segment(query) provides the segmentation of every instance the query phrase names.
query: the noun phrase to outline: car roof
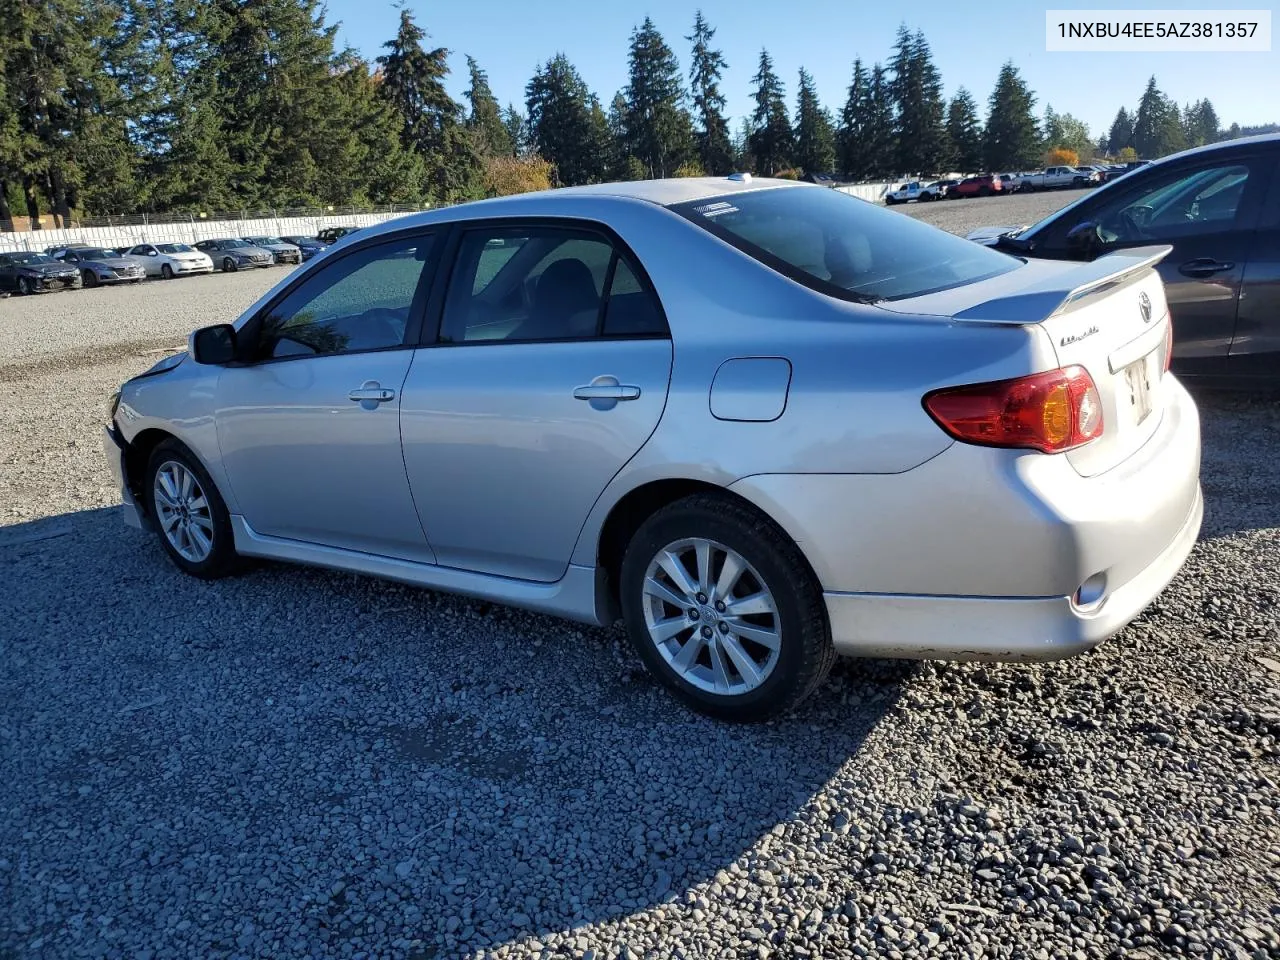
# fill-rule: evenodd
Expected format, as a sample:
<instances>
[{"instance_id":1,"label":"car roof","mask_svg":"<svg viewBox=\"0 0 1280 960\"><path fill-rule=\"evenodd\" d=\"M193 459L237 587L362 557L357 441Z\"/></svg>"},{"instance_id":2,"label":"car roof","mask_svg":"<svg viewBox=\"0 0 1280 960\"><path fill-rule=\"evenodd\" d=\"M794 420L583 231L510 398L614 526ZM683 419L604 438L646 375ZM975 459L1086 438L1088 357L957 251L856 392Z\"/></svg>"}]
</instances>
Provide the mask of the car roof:
<instances>
[{"instance_id":1,"label":"car roof","mask_svg":"<svg viewBox=\"0 0 1280 960\"><path fill-rule=\"evenodd\" d=\"M546 215L545 202L554 199L586 198L625 203L643 202L664 206L714 197L778 188L828 190L832 188L802 181L751 176L742 180L725 177L697 177L606 183L550 189L462 203L395 218L358 229L362 235L370 236L420 225L451 222L472 217L493 218L509 216Z\"/></svg>"}]
</instances>

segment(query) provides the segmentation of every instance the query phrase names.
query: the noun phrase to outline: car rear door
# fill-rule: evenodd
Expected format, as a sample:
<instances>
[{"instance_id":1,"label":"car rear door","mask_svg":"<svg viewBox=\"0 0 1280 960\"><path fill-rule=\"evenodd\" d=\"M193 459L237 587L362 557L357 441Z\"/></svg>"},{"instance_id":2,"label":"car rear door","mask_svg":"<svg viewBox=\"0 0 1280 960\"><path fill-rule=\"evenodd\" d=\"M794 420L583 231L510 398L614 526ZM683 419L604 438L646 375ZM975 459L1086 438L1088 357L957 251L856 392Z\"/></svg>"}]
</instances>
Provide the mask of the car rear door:
<instances>
[{"instance_id":1,"label":"car rear door","mask_svg":"<svg viewBox=\"0 0 1280 960\"><path fill-rule=\"evenodd\" d=\"M420 562L435 560L413 504L400 447L401 390L418 340L423 313L439 251L434 231L411 230L356 245L290 285L238 330L239 359L220 373L214 407L221 455L239 511L257 534Z\"/></svg>"},{"instance_id":2,"label":"car rear door","mask_svg":"<svg viewBox=\"0 0 1280 960\"><path fill-rule=\"evenodd\" d=\"M1177 372L1206 375L1224 372L1234 335L1240 285L1250 254L1259 211L1271 175L1270 164L1260 155L1210 153L1118 183L1075 209L1074 215L1053 226L1042 242L1037 239L1033 255L1072 257L1065 235L1076 225L1088 219L1101 226L1106 238L1103 252L1166 243L1174 249L1159 265L1174 326L1174 353Z\"/></svg>"},{"instance_id":3,"label":"car rear door","mask_svg":"<svg viewBox=\"0 0 1280 960\"><path fill-rule=\"evenodd\" d=\"M451 276L437 308L441 318L437 338L417 351L404 387L401 420L405 464L419 513L440 565L541 582L555 581L565 574L575 542L593 504L614 476L651 436L664 410L672 362L672 346L662 309L639 264L614 236L595 224L543 219L484 223L460 228L453 242Z\"/></svg>"},{"instance_id":4,"label":"car rear door","mask_svg":"<svg viewBox=\"0 0 1280 960\"><path fill-rule=\"evenodd\" d=\"M1271 161L1271 178L1267 197L1251 240L1248 260L1244 267L1235 328L1230 349L1226 373L1233 378L1254 378L1272 383L1280 381L1280 149L1273 149Z\"/></svg>"}]
</instances>

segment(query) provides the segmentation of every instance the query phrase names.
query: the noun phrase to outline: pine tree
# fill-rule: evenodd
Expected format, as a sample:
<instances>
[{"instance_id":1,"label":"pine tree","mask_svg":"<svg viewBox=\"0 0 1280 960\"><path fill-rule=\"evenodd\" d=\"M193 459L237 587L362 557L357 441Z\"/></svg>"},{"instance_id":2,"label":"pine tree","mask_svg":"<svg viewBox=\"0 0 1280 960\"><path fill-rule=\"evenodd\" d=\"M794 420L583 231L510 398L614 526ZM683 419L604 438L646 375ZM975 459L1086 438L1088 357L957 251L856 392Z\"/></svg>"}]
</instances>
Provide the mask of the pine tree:
<instances>
[{"instance_id":1,"label":"pine tree","mask_svg":"<svg viewBox=\"0 0 1280 960\"><path fill-rule=\"evenodd\" d=\"M1107 151L1111 154L1116 155L1123 149L1132 145L1133 131L1133 122L1127 109L1121 106L1112 124L1107 139Z\"/></svg>"},{"instance_id":2,"label":"pine tree","mask_svg":"<svg viewBox=\"0 0 1280 960\"><path fill-rule=\"evenodd\" d=\"M976 103L969 91L962 86L949 104L947 119L948 138L952 144L954 165L959 170L969 174L983 169L983 134Z\"/></svg>"},{"instance_id":3,"label":"pine tree","mask_svg":"<svg viewBox=\"0 0 1280 960\"><path fill-rule=\"evenodd\" d=\"M512 150L512 156L522 157L530 152L529 133L524 115L515 104L509 104L502 112L502 122Z\"/></svg>"},{"instance_id":4,"label":"pine tree","mask_svg":"<svg viewBox=\"0 0 1280 960\"><path fill-rule=\"evenodd\" d=\"M693 44L690 79L695 117L700 127L695 132L697 151L702 168L709 175L727 174L734 169L734 152L724 111L726 100L718 85L727 64L721 51L710 47L716 31L707 23L700 10L696 14L693 34L685 38Z\"/></svg>"},{"instance_id":5,"label":"pine tree","mask_svg":"<svg viewBox=\"0 0 1280 960\"><path fill-rule=\"evenodd\" d=\"M402 9L397 36L383 46L388 52L377 60L383 71L382 90L403 118L402 142L421 157L426 170L427 194L433 202L450 202L479 196L482 191L480 158L475 143L460 121L463 108L448 95L444 82L449 72L446 48L427 50L422 45L428 34L415 23L408 9Z\"/></svg>"},{"instance_id":6,"label":"pine tree","mask_svg":"<svg viewBox=\"0 0 1280 960\"><path fill-rule=\"evenodd\" d=\"M1187 146L1198 146L1217 142L1220 137L1219 119L1211 102L1207 99L1203 99L1189 107L1185 122Z\"/></svg>"},{"instance_id":7,"label":"pine tree","mask_svg":"<svg viewBox=\"0 0 1280 960\"><path fill-rule=\"evenodd\" d=\"M1152 76L1143 95L1134 121L1133 146L1141 158L1155 159L1183 149L1187 143L1180 112L1177 106L1158 89L1155 76Z\"/></svg>"},{"instance_id":8,"label":"pine tree","mask_svg":"<svg viewBox=\"0 0 1280 960\"><path fill-rule=\"evenodd\" d=\"M877 62L871 73L864 104L861 111L864 118L863 134L865 149L867 175L871 177L890 177L896 174L895 168L897 160L897 136L894 126L894 112L891 84L887 69Z\"/></svg>"},{"instance_id":9,"label":"pine tree","mask_svg":"<svg viewBox=\"0 0 1280 960\"><path fill-rule=\"evenodd\" d=\"M793 147L791 129L784 97L784 86L774 71L772 61L766 49L761 51L757 75L753 79L756 88L753 96L756 105L752 118L752 130L748 145L755 165L760 172L770 175L790 166Z\"/></svg>"},{"instance_id":10,"label":"pine tree","mask_svg":"<svg viewBox=\"0 0 1280 960\"><path fill-rule=\"evenodd\" d=\"M321 154L321 165L329 174L321 190L321 199L332 204L410 204L420 202L424 176L422 160L417 154L403 147L400 140L401 118L379 91L380 80L372 73L369 63L347 51L340 59L333 80L335 119L340 127L355 133L353 138L339 137L330 142L331 154Z\"/></svg>"},{"instance_id":11,"label":"pine tree","mask_svg":"<svg viewBox=\"0 0 1280 960\"><path fill-rule=\"evenodd\" d=\"M629 80L624 92L626 104L624 150L639 161L648 177L667 177L690 156L692 149L692 129L683 107L683 94L678 60L650 19L646 17L641 26L632 32L629 54Z\"/></svg>"},{"instance_id":12,"label":"pine tree","mask_svg":"<svg viewBox=\"0 0 1280 960\"><path fill-rule=\"evenodd\" d=\"M471 109L465 125L472 131L474 142L483 156L512 156L514 151L509 132L504 124L500 107L490 88L487 74L472 56L467 56L466 61L468 66L470 81L466 96Z\"/></svg>"},{"instance_id":13,"label":"pine tree","mask_svg":"<svg viewBox=\"0 0 1280 960\"><path fill-rule=\"evenodd\" d=\"M1033 112L1035 98L1010 60L1002 67L988 105L989 109L984 139L984 151L987 169L996 171L1026 169L1037 164L1041 151L1041 140Z\"/></svg>"},{"instance_id":14,"label":"pine tree","mask_svg":"<svg viewBox=\"0 0 1280 960\"><path fill-rule=\"evenodd\" d=\"M821 105L811 75L801 66L799 73L795 134L795 163L806 174L829 173L835 166L835 139L833 125L829 114Z\"/></svg>"},{"instance_id":15,"label":"pine tree","mask_svg":"<svg viewBox=\"0 0 1280 960\"><path fill-rule=\"evenodd\" d=\"M894 47L892 93L896 108L898 144L898 164L901 172L933 172L946 167L950 148L946 140L945 113L940 75L932 60L931 51L922 32L910 33L904 24L899 29Z\"/></svg>"},{"instance_id":16,"label":"pine tree","mask_svg":"<svg viewBox=\"0 0 1280 960\"><path fill-rule=\"evenodd\" d=\"M526 100L530 140L537 153L554 165L557 185L571 185L601 182L605 175L605 160L598 148L598 135L593 107L594 98L570 61L562 53L556 55L537 71L526 87Z\"/></svg>"},{"instance_id":17,"label":"pine tree","mask_svg":"<svg viewBox=\"0 0 1280 960\"><path fill-rule=\"evenodd\" d=\"M842 174L855 180L861 180L867 176L867 146L865 136L867 92L870 80L860 59L855 59L852 77L836 134L837 163Z\"/></svg>"}]
</instances>

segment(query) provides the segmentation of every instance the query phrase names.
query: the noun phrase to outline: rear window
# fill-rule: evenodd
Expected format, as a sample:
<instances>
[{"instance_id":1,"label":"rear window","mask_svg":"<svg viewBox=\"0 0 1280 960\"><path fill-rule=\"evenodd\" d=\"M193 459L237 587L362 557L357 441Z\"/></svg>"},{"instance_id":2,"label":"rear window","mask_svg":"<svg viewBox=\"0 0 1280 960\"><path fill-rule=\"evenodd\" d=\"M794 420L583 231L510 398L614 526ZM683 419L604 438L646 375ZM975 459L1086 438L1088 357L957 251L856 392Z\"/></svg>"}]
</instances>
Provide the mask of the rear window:
<instances>
[{"instance_id":1,"label":"rear window","mask_svg":"<svg viewBox=\"0 0 1280 960\"><path fill-rule=\"evenodd\" d=\"M782 187L726 195L672 205L672 209L771 268L821 293L859 302L905 299L971 283L1010 271L1021 264L1016 258L942 231L914 219L828 188Z\"/></svg>"}]
</instances>

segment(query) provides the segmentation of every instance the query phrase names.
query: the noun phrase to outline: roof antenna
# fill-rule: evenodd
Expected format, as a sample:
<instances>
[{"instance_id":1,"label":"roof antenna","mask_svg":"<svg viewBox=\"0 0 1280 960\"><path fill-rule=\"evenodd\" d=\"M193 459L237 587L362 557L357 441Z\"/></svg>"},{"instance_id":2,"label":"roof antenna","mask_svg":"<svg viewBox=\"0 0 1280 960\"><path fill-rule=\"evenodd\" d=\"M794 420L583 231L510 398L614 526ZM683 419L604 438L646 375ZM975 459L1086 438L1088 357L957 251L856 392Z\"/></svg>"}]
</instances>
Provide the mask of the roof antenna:
<instances>
[{"instance_id":1,"label":"roof antenna","mask_svg":"<svg viewBox=\"0 0 1280 960\"><path fill-rule=\"evenodd\" d=\"M750 183L752 179L750 172L736 172L729 175L726 179L733 181L746 183Z\"/></svg>"}]
</instances>

